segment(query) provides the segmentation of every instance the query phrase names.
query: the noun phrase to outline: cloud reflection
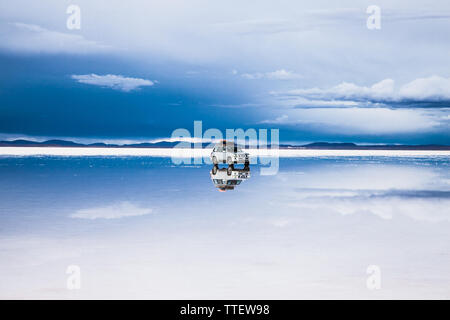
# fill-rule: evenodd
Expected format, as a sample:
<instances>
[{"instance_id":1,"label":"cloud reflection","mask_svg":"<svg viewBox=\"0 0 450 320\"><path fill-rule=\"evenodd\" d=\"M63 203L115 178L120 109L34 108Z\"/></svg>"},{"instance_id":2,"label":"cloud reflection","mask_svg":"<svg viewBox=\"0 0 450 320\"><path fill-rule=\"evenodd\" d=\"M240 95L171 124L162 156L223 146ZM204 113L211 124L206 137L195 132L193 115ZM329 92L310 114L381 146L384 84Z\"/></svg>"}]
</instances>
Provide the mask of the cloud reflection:
<instances>
[{"instance_id":1,"label":"cloud reflection","mask_svg":"<svg viewBox=\"0 0 450 320\"><path fill-rule=\"evenodd\" d=\"M97 219L117 219L126 217L139 216L146 215L152 213L152 209L148 208L140 207L134 204L127 201L122 202L107 206L90 208L86 209L81 209L70 215L71 218L77 218L94 220Z\"/></svg>"}]
</instances>

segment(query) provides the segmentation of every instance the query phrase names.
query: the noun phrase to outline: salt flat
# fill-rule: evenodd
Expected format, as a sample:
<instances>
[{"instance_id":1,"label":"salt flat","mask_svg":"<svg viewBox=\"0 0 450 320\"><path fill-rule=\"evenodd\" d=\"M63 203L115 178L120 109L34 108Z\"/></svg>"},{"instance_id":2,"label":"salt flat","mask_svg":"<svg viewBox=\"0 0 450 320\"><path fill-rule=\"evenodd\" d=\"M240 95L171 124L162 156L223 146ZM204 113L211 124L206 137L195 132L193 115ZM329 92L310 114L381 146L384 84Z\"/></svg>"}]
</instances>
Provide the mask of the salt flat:
<instances>
[{"instance_id":1,"label":"salt flat","mask_svg":"<svg viewBox=\"0 0 450 320\"><path fill-rule=\"evenodd\" d=\"M0 147L0 156L97 156L139 156L162 157L200 157L209 156L211 149L146 148L106 148L60 147ZM247 149L251 156L268 156L291 157L313 157L342 156L342 157L361 156L417 157L426 156L450 156L450 150L331 150L319 149L321 150L307 149Z\"/></svg>"},{"instance_id":2,"label":"salt flat","mask_svg":"<svg viewBox=\"0 0 450 320\"><path fill-rule=\"evenodd\" d=\"M0 299L331 299L450 299L450 265L450 156L398 157L313 157L279 158L278 174L268 175L257 174L267 166L260 164L251 165L251 177L227 192L218 192L210 175L212 166L206 163L176 166L170 158L101 156L92 157L0 156L0 174L2 185L0 197ZM379 267L382 288L374 290L367 286L371 266ZM67 285L72 267L79 268L81 278L80 289L70 290ZM291 154L308 152L316 155L325 151L287 150ZM132 149L156 154L162 150Z\"/></svg>"}]
</instances>

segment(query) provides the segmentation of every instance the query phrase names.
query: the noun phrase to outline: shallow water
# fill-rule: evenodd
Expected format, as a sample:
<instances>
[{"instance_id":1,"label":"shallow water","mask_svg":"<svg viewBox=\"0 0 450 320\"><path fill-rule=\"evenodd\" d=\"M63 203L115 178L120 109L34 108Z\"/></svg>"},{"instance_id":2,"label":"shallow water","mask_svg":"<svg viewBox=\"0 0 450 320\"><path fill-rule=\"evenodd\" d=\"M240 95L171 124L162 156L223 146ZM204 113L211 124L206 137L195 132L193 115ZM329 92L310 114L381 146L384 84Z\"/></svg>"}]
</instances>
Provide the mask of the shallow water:
<instances>
[{"instance_id":1,"label":"shallow water","mask_svg":"<svg viewBox=\"0 0 450 320\"><path fill-rule=\"evenodd\" d=\"M255 299L334 298L450 298L450 157L428 157L324 157L281 158L277 175L262 176L258 164L250 167L251 177L227 192L218 192L210 177L211 165L173 165L170 158L146 157L0 157L0 298L192 298L251 298ZM67 268L71 265L79 266L81 273L81 288L76 290L67 290ZM372 265L380 267L380 289L369 289L367 268Z\"/></svg>"}]
</instances>

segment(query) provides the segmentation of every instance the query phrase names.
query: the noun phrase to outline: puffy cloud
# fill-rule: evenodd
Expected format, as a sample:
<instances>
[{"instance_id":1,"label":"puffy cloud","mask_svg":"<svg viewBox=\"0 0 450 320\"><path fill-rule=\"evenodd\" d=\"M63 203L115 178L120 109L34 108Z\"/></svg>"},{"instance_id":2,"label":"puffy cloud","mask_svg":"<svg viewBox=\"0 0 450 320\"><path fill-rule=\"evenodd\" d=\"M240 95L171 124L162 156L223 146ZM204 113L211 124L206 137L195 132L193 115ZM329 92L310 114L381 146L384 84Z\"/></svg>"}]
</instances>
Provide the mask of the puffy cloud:
<instances>
[{"instance_id":1,"label":"puffy cloud","mask_svg":"<svg viewBox=\"0 0 450 320\"><path fill-rule=\"evenodd\" d=\"M72 75L71 77L81 83L95 85L103 87L108 87L117 90L128 92L139 88L143 86L153 86L156 81L146 80L146 79L126 77L119 75L115 75L109 74L105 75L89 74L84 75Z\"/></svg>"},{"instance_id":2,"label":"puffy cloud","mask_svg":"<svg viewBox=\"0 0 450 320\"><path fill-rule=\"evenodd\" d=\"M286 96L297 97L314 101L320 100L327 101L345 101L390 102L396 103L407 102L435 102L450 101L450 78L446 78L434 75L426 78L419 78L403 85L397 91L395 88L395 81L391 79L386 79L374 84L371 86L360 86L354 83L344 82L336 86L327 89L315 88L291 90L282 95Z\"/></svg>"},{"instance_id":3,"label":"puffy cloud","mask_svg":"<svg viewBox=\"0 0 450 320\"><path fill-rule=\"evenodd\" d=\"M281 69L272 72L260 73L247 73L241 74L242 77L248 79L252 80L257 79L261 79L266 78L264 79L281 80L293 80L301 78L301 75L298 74L291 71L286 71L285 69Z\"/></svg>"},{"instance_id":4,"label":"puffy cloud","mask_svg":"<svg viewBox=\"0 0 450 320\"><path fill-rule=\"evenodd\" d=\"M103 52L111 49L110 46L103 45L94 41L88 40L81 35L49 30L35 24L15 23L10 23L2 26L3 32L0 33L0 48L13 51L32 53L40 53L55 54L59 53L76 54L81 54Z\"/></svg>"},{"instance_id":5,"label":"puffy cloud","mask_svg":"<svg viewBox=\"0 0 450 320\"><path fill-rule=\"evenodd\" d=\"M432 76L427 78L420 78L410 82L401 87L399 91L399 98L404 99L418 101L428 100L429 101L450 101L450 78L445 78L438 76Z\"/></svg>"},{"instance_id":6,"label":"puffy cloud","mask_svg":"<svg viewBox=\"0 0 450 320\"><path fill-rule=\"evenodd\" d=\"M97 207L86 209L82 209L77 211L69 216L72 218L91 219L89 220L102 219L116 219L125 217L138 216L146 215L152 213L152 209L140 207L126 201L120 203L108 206L101 207Z\"/></svg>"}]
</instances>

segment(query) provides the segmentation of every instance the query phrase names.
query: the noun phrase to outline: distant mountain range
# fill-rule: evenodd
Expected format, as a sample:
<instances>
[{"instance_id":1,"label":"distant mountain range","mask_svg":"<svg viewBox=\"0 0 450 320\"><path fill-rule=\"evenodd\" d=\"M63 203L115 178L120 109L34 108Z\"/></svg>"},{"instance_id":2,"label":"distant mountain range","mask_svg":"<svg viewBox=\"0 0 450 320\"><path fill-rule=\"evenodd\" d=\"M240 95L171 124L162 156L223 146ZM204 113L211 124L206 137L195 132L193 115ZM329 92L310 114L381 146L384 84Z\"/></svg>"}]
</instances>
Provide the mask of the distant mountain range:
<instances>
[{"instance_id":1,"label":"distant mountain range","mask_svg":"<svg viewBox=\"0 0 450 320\"><path fill-rule=\"evenodd\" d=\"M124 145L99 143L86 144L76 143L71 141L61 140L51 140L40 142L26 140L20 139L22 140L0 141L0 147L71 147L124 148L170 148L175 146L180 142L171 142L165 141L153 143L122 144ZM315 142L310 144L298 145L282 144L278 146L282 149L325 149L348 150L450 150L450 145L438 145L434 144L424 145L358 145L354 143L339 143ZM210 143L203 143L202 146L207 147Z\"/></svg>"},{"instance_id":2,"label":"distant mountain range","mask_svg":"<svg viewBox=\"0 0 450 320\"><path fill-rule=\"evenodd\" d=\"M125 144L121 145L115 144L95 143L89 144L85 144L77 143L72 141L60 140L49 140L42 142L31 141L27 140L19 139L20 140L4 141L0 141L0 147L6 147L4 146L15 147L94 147L117 148L170 148L178 144L180 142L166 142L166 141L154 143Z\"/></svg>"}]
</instances>

